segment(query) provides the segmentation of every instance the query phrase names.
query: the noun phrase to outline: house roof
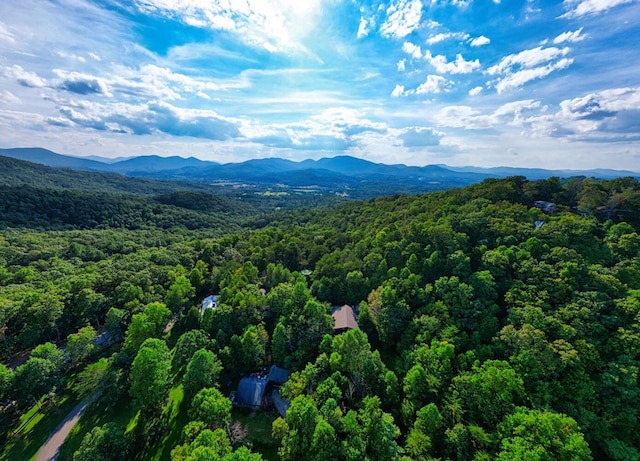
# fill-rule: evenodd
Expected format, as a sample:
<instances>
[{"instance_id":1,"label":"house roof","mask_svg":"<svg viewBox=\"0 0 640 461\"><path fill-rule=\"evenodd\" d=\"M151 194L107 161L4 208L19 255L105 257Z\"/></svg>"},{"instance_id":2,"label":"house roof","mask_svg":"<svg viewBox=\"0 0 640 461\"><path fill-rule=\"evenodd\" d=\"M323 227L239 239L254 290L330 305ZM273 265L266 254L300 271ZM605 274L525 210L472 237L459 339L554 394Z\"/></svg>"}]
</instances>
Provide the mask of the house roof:
<instances>
[{"instance_id":1,"label":"house roof","mask_svg":"<svg viewBox=\"0 0 640 461\"><path fill-rule=\"evenodd\" d=\"M285 369L276 365L272 365L269 371L268 380L277 384L283 384L288 380L289 374L288 370Z\"/></svg>"},{"instance_id":2,"label":"house roof","mask_svg":"<svg viewBox=\"0 0 640 461\"><path fill-rule=\"evenodd\" d=\"M235 395L235 401L238 405L243 406L259 407L262 405L262 401L268 380L267 376L248 376L241 379Z\"/></svg>"},{"instance_id":3,"label":"house roof","mask_svg":"<svg viewBox=\"0 0 640 461\"><path fill-rule=\"evenodd\" d=\"M359 328L358 327L356 316L352 307L348 305L342 305L334 308L332 312L332 316L334 320L334 330L349 329Z\"/></svg>"}]
</instances>

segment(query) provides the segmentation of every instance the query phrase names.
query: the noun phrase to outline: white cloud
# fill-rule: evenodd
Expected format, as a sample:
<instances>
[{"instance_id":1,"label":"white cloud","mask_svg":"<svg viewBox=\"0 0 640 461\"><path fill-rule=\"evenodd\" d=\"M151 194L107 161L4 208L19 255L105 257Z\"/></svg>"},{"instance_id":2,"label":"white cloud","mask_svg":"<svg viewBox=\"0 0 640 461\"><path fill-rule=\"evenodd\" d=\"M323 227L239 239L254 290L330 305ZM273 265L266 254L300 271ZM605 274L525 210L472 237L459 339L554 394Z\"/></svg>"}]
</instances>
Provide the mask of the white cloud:
<instances>
[{"instance_id":1,"label":"white cloud","mask_svg":"<svg viewBox=\"0 0 640 461\"><path fill-rule=\"evenodd\" d=\"M533 49L525 50L519 53L506 56L498 64L487 69L487 73L491 75L496 75L505 73L515 67L530 68L543 63L548 62L559 57L567 55L570 51L569 47L562 48L550 47L548 48L538 47Z\"/></svg>"},{"instance_id":2,"label":"white cloud","mask_svg":"<svg viewBox=\"0 0 640 461\"><path fill-rule=\"evenodd\" d=\"M15 78L17 82L21 85L25 87L34 88L42 88L47 86L46 80L42 78L35 73L24 70L20 65L14 65L5 69L5 75L11 78Z\"/></svg>"},{"instance_id":3,"label":"white cloud","mask_svg":"<svg viewBox=\"0 0 640 461\"><path fill-rule=\"evenodd\" d=\"M535 100L522 100L507 103L499 107L494 111L487 114L480 111L469 106L448 106L443 108L436 114L435 119L440 126L443 126L476 130L481 129L488 129L506 125L517 126L522 126L525 121L524 113L539 109L541 106L540 102Z\"/></svg>"},{"instance_id":4,"label":"white cloud","mask_svg":"<svg viewBox=\"0 0 640 461\"><path fill-rule=\"evenodd\" d=\"M0 40L7 42L11 44L16 44L15 35L13 34L9 31L7 26L2 22L0 22Z\"/></svg>"},{"instance_id":5,"label":"white cloud","mask_svg":"<svg viewBox=\"0 0 640 461\"><path fill-rule=\"evenodd\" d=\"M363 17L362 16L360 22L359 27L357 33L357 38L361 38L366 36L369 34L368 25L368 21Z\"/></svg>"},{"instance_id":6,"label":"white cloud","mask_svg":"<svg viewBox=\"0 0 640 461\"><path fill-rule=\"evenodd\" d=\"M565 32L557 36L553 41L554 44L558 44L567 42L572 43L578 42L584 40L587 36L582 34L583 27L575 31L571 32Z\"/></svg>"},{"instance_id":7,"label":"white cloud","mask_svg":"<svg viewBox=\"0 0 640 461\"><path fill-rule=\"evenodd\" d=\"M445 126L454 128L477 129L483 129L490 128L492 124L489 116L484 115L479 111L469 106L459 106L455 105L442 108L434 117L437 123L441 126Z\"/></svg>"},{"instance_id":8,"label":"white cloud","mask_svg":"<svg viewBox=\"0 0 640 461\"><path fill-rule=\"evenodd\" d=\"M387 17L386 21L381 25L380 30L383 35L389 37L402 38L408 35L418 28L422 14L422 0L394 0L386 10Z\"/></svg>"},{"instance_id":9,"label":"white cloud","mask_svg":"<svg viewBox=\"0 0 640 461\"><path fill-rule=\"evenodd\" d=\"M9 105L16 105L21 103L21 100L16 96L9 91L5 90L4 90L0 92L0 103L3 103Z\"/></svg>"},{"instance_id":10,"label":"white cloud","mask_svg":"<svg viewBox=\"0 0 640 461\"><path fill-rule=\"evenodd\" d=\"M402 141L402 145L410 149L438 146L440 144L440 140L445 134L432 128L424 127L409 127L404 129L398 134L398 138Z\"/></svg>"},{"instance_id":11,"label":"white cloud","mask_svg":"<svg viewBox=\"0 0 640 461\"><path fill-rule=\"evenodd\" d=\"M138 105L123 103L115 103L103 104L86 101L79 101L60 105L58 109L63 118L52 118L48 120L49 124L60 126L65 120L77 126L99 131L124 134L147 135L162 133L180 137L189 137L216 140L223 140L240 136L240 120L222 116L211 110L190 109L180 108L161 101L154 101Z\"/></svg>"},{"instance_id":12,"label":"white cloud","mask_svg":"<svg viewBox=\"0 0 640 461\"><path fill-rule=\"evenodd\" d=\"M424 55L425 59L435 68L438 73L463 74L467 74L472 72L480 67L480 63L478 59L471 61L465 61L461 54L458 54L455 61L449 63L445 56L441 55L432 56L431 51L426 51Z\"/></svg>"},{"instance_id":13,"label":"white cloud","mask_svg":"<svg viewBox=\"0 0 640 461\"><path fill-rule=\"evenodd\" d=\"M554 71L564 69L568 67L573 63L573 59L569 58L564 58L554 63L551 63L547 65L533 68L525 69L509 74L505 77L498 80L495 86L498 93L502 93L507 90L520 87L530 81L546 77Z\"/></svg>"},{"instance_id":14,"label":"white cloud","mask_svg":"<svg viewBox=\"0 0 640 461\"><path fill-rule=\"evenodd\" d=\"M70 72L58 69L54 69L53 72L58 78L59 80L49 83L55 88L82 95L95 94L102 94L106 96L112 96L107 82L103 79L91 75L75 72Z\"/></svg>"},{"instance_id":15,"label":"white cloud","mask_svg":"<svg viewBox=\"0 0 640 461\"><path fill-rule=\"evenodd\" d=\"M445 89L447 85L447 81L444 77L435 75L428 75L426 81L422 84L416 88L415 93L418 94L441 93Z\"/></svg>"},{"instance_id":16,"label":"white cloud","mask_svg":"<svg viewBox=\"0 0 640 461\"><path fill-rule=\"evenodd\" d=\"M479 94L483 91L483 87L479 86L478 86L476 87L475 87L470 90L469 91L469 95L474 96L478 95Z\"/></svg>"},{"instance_id":17,"label":"white cloud","mask_svg":"<svg viewBox=\"0 0 640 461\"><path fill-rule=\"evenodd\" d=\"M536 48L522 51L522 52L504 57L499 63L487 69L487 74L492 75L499 75L500 77L491 83L499 94L510 89L519 87L530 81L546 77L554 71L564 69L568 67L573 63L573 59L564 57L571 51L568 47L561 48L553 47L544 48L541 46Z\"/></svg>"},{"instance_id":18,"label":"white cloud","mask_svg":"<svg viewBox=\"0 0 640 461\"><path fill-rule=\"evenodd\" d=\"M539 136L563 137L575 141L603 140L624 141L630 138L636 138L640 130L640 87L627 87L610 89L588 94L584 96L562 101L559 105L559 109L556 113L539 115L528 119L528 126L532 133Z\"/></svg>"},{"instance_id":19,"label":"white cloud","mask_svg":"<svg viewBox=\"0 0 640 461\"><path fill-rule=\"evenodd\" d=\"M612 8L625 4L632 3L637 0L564 0L563 4L566 10L569 10L561 17L568 18L575 18L590 15L600 14L607 11Z\"/></svg>"},{"instance_id":20,"label":"white cloud","mask_svg":"<svg viewBox=\"0 0 640 461\"><path fill-rule=\"evenodd\" d=\"M305 50L300 41L309 34L322 14L321 0L279 0L275 2L267 2L262 0L227 1L215 2L196 0L136 0L136 5L141 12L151 15L159 13L167 17L180 20L186 24L196 27L228 31L235 34L249 45L261 47L271 52L294 50Z\"/></svg>"},{"instance_id":21,"label":"white cloud","mask_svg":"<svg viewBox=\"0 0 640 461\"><path fill-rule=\"evenodd\" d=\"M420 59L422 56L422 54L420 46L418 46L409 42L404 42L402 49L405 53L409 54L412 58L416 59Z\"/></svg>"},{"instance_id":22,"label":"white cloud","mask_svg":"<svg viewBox=\"0 0 640 461\"><path fill-rule=\"evenodd\" d=\"M478 47L486 45L490 43L490 39L486 37L483 35L480 36L475 38L471 40L470 45L474 47Z\"/></svg>"},{"instance_id":23,"label":"white cloud","mask_svg":"<svg viewBox=\"0 0 640 461\"><path fill-rule=\"evenodd\" d=\"M97 54L93 52L90 52L88 53L89 57L90 57L96 61L102 61L101 57Z\"/></svg>"},{"instance_id":24,"label":"white cloud","mask_svg":"<svg viewBox=\"0 0 640 461\"><path fill-rule=\"evenodd\" d=\"M431 45L442 42L446 40L453 39L465 40L469 38L469 34L461 32L451 32L447 33L441 33L434 35L430 36L426 41L427 44Z\"/></svg>"},{"instance_id":25,"label":"white cloud","mask_svg":"<svg viewBox=\"0 0 640 461\"><path fill-rule=\"evenodd\" d=\"M402 85L397 84L391 94L392 97L399 97L405 94L405 87Z\"/></svg>"},{"instance_id":26,"label":"white cloud","mask_svg":"<svg viewBox=\"0 0 640 461\"><path fill-rule=\"evenodd\" d=\"M406 59L403 59L397 62L397 70L400 72L404 72L406 69Z\"/></svg>"}]
</instances>

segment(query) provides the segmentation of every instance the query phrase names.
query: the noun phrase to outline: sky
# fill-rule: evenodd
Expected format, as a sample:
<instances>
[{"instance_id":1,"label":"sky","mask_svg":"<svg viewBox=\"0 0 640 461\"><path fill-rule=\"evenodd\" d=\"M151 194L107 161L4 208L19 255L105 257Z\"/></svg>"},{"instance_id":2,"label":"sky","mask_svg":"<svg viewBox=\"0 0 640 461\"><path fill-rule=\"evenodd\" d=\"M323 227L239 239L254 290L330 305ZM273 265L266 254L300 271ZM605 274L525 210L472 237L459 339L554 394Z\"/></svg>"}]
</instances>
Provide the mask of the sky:
<instances>
[{"instance_id":1,"label":"sky","mask_svg":"<svg viewBox=\"0 0 640 461\"><path fill-rule=\"evenodd\" d=\"M0 147L44 147L60 153L82 156L125 157L139 155L190 156L227 163L270 157L298 160L347 155L382 163L536 167L556 169L612 168L640 171L640 0L401 0L377 1L323 0L1 0L0 5Z\"/></svg>"}]
</instances>

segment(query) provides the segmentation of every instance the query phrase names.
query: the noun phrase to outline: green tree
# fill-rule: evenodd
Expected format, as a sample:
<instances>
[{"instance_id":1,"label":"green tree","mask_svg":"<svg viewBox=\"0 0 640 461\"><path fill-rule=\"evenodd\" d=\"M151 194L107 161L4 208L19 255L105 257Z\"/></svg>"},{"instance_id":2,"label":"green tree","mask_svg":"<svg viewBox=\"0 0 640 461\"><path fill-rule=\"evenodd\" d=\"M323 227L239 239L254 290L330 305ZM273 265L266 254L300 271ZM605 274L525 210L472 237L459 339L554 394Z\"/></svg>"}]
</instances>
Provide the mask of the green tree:
<instances>
[{"instance_id":1,"label":"green tree","mask_svg":"<svg viewBox=\"0 0 640 461\"><path fill-rule=\"evenodd\" d=\"M286 344L286 329L282 323L278 322L273 332L271 348L272 348L272 358L275 363L282 365L284 364L287 355Z\"/></svg>"},{"instance_id":2,"label":"green tree","mask_svg":"<svg viewBox=\"0 0 640 461\"><path fill-rule=\"evenodd\" d=\"M187 367L186 372L183 378L185 397L189 399L202 389L216 386L222 369L221 364L216 355L212 352L205 349L200 349L194 353Z\"/></svg>"},{"instance_id":3,"label":"green tree","mask_svg":"<svg viewBox=\"0 0 640 461\"><path fill-rule=\"evenodd\" d=\"M226 429L230 423L232 404L228 398L224 397L218 389L214 388L206 388L199 391L193 398L189 412L189 417L193 420L203 421L209 427L214 429L219 428Z\"/></svg>"},{"instance_id":4,"label":"green tree","mask_svg":"<svg viewBox=\"0 0 640 461\"><path fill-rule=\"evenodd\" d=\"M196 289L193 286L188 278L183 275L179 275L174 282L168 289L165 298L165 303L173 313L179 313L183 311L192 304Z\"/></svg>"},{"instance_id":5,"label":"green tree","mask_svg":"<svg viewBox=\"0 0 640 461\"><path fill-rule=\"evenodd\" d=\"M72 363L77 364L86 360L93 352L95 348L94 342L97 336L96 330L90 326L81 328L77 333L72 334L67 337L67 341L66 350Z\"/></svg>"},{"instance_id":6,"label":"green tree","mask_svg":"<svg viewBox=\"0 0 640 461\"><path fill-rule=\"evenodd\" d=\"M26 363L17 367L15 373L13 381L13 394L21 404L26 403L29 399L35 402L44 394L50 391L60 384L61 378L59 371L55 364L49 360L35 357L31 357Z\"/></svg>"},{"instance_id":7,"label":"green tree","mask_svg":"<svg viewBox=\"0 0 640 461\"><path fill-rule=\"evenodd\" d=\"M184 333L180 336L176 344L173 361L174 367L181 368L187 365L191 359L193 355L197 350L210 347L211 341L204 331L197 329L195 330L191 330Z\"/></svg>"},{"instance_id":8,"label":"green tree","mask_svg":"<svg viewBox=\"0 0 640 461\"><path fill-rule=\"evenodd\" d=\"M0 403L9 395L12 383L13 377L13 372L3 364L0 364Z\"/></svg>"},{"instance_id":9,"label":"green tree","mask_svg":"<svg viewBox=\"0 0 640 461\"><path fill-rule=\"evenodd\" d=\"M123 428L113 423L108 423L99 427L95 427L83 437L81 445L73 455L73 461L112 461L128 459L131 447L131 439L128 433Z\"/></svg>"},{"instance_id":10,"label":"green tree","mask_svg":"<svg viewBox=\"0 0 640 461\"><path fill-rule=\"evenodd\" d=\"M31 354L30 358L39 358L47 360L51 362L55 366L56 373L61 374L65 367L65 359L64 352L58 348L55 344L49 342L41 344L34 348Z\"/></svg>"},{"instance_id":11,"label":"green tree","mask_svg":"<svg viewBox=\"0 0 640 461\"><path fill-rule=\"evenodd\" d=\"M141 346L132 364L130 375L131 386L130 393L137 408L144 413L153 414L160 411L167 397L171 381L170 371L171 367L171 361L169 349L164 341L154 338L148 338Z\"/></svg>"},{"instance_id":12,"label":"green tree","mask_svg":"<svg viewBox=\"0 0 640 461\"><path fill-rule=\"evenodd\" d=\"M509 415L498 427L500 446L499 451L495 459L499 461L529 461L533 460L548 461L570 461L591 460L592 456L588 446L575 420L567 416L547 411L534 410L518 407L513 414Z\"/></svg>"}]
</instances>

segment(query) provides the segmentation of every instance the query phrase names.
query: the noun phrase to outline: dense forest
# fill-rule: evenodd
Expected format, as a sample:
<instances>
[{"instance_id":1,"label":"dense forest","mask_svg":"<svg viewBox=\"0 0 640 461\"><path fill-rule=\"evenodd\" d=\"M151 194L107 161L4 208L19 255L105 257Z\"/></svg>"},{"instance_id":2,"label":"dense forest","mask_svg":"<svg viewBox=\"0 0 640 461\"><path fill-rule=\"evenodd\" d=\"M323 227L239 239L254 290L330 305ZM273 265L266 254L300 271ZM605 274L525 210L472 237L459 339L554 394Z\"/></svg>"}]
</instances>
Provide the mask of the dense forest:
<instances>
[{"instance_id":1,"label":"dense forest","mask_svg":"<svg viewBox=\"0 0 640 461\"><path fill-rule=\"evenodd\" d=\"M44 186L3 185L0 209L0 347L1 459L31 459L50 432L79 401L92 402L60 451L60 460L164 459L174 461L217 460L636 460L640 459L640 185L637 179L597 180L586 178L534 180L511 176L463 188L417 196L401 195L265 214L253 219L254 205L193 189L155 190L145 196L94 190L62 190ZM274 364L284 367L292 373L279 392L291 403L284 418L272 410L248 411L234 407L229 397L241 378ZM331 305L355 305L359 328L334 334ZM203 298L219 294L217 308L200 311Z\"/></svg>"}]
</instances>

